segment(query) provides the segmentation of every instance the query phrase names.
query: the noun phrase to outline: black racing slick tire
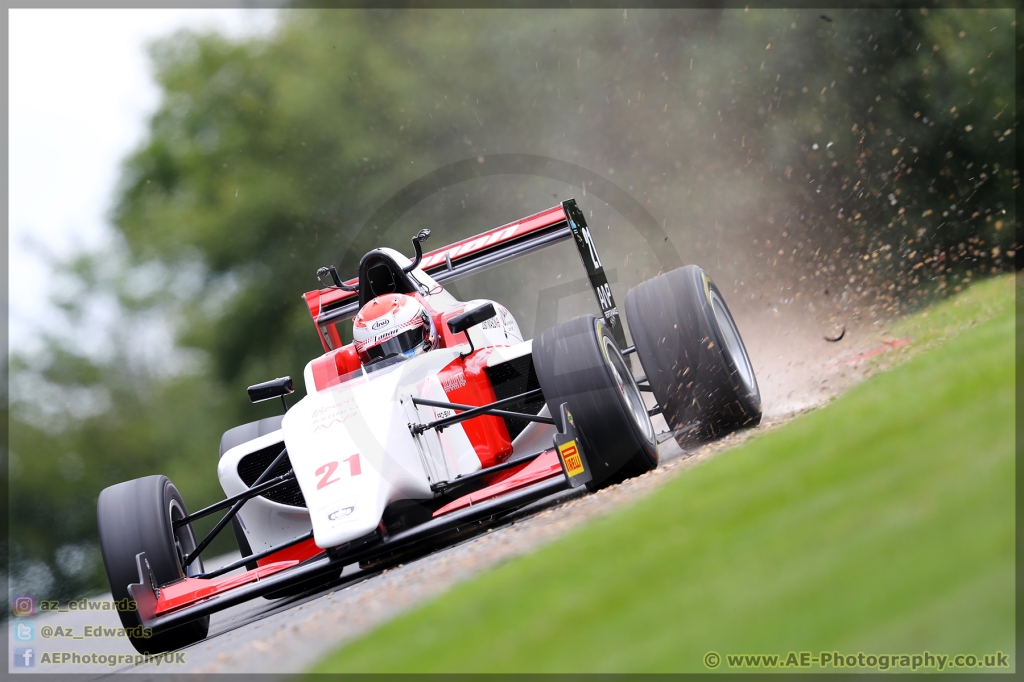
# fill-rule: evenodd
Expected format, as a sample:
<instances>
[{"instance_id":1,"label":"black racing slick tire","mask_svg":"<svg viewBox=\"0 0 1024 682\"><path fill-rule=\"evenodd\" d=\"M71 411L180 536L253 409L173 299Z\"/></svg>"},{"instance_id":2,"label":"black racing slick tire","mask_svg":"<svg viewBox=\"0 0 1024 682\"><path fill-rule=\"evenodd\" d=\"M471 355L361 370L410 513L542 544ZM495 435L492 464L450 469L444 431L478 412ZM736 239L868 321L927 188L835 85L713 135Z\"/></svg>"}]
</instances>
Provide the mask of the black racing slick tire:
<instances>
[{"instance_id":1,"label":"black racing slick tire","mask_svg":"<svg viewBox=\"0 0 1024 682\"><path fill-rule=\"evenodd\" d=\"M100 493L97 512L101 552L113 600L122 603L130 603L128 585L140 582L135 556L144 551L158 586L176 581L186 576L181 556L192 551L197 545L191 523L174 530L173 521L187 516L187 510L179 493L167 477L156 475L128 481L106 488ZM137 610L118 610L119 616L132 644L138 652L154 654L175 650L205 639L209 629L209 615L162 632L154 633L143 631ZM203 572L202 559L195 559L188 571L189 576Z\"/></svg>"},{"instance_id":2,"label":"black racing slick tire","mask_svg":"<svg viewBox=\"0 0 1024 682\"><path fill-rule=\"evenodd\" d=\"M625 314L641 365L664 417L680 443L704 440L744 427L757 425L762 417L761 397L752 365L735 322L717 286L700 267L689 265L652 278L631 289L625 298Z\"/></svg>"},{"instance_id":3,"label":"black racing slick tire","mask_svg":"<svg viewBox=\"0 0 1024 682\"><path fill-rule=\"evenodd\" d=\"M541 333L533 342L533 361L538 380L551 415L560 415L560 404L567 403L593 477L587 485L593 491L653 469L658 465L658 457L654 429L637 385L616 343L604 321L590 314L560 324Z\"/></svg>"}]
</instances>

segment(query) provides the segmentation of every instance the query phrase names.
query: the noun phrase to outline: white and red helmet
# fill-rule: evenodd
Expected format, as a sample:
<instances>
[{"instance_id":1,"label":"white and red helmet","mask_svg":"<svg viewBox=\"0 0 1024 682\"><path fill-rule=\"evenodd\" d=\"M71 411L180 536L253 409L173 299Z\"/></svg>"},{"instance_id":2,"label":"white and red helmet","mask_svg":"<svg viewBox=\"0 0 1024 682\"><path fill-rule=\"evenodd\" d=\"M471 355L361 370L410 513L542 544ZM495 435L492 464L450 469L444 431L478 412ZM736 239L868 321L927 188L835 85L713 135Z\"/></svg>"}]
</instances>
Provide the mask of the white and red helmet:
<instances>
[{"instance_id":1,"label":"white and red helmet","mask_svg":"<svg viewBox=\"0 0 1024 682\"><path fill-rule=\"evenodd\" d=\"M353 339L356 352L364 364L401 354L409 357L432 348L436 338L431 318L425 309L414 297L401 294L387 294L373 299L363 306L353 321Z\"/></svg>"}]
</instances>

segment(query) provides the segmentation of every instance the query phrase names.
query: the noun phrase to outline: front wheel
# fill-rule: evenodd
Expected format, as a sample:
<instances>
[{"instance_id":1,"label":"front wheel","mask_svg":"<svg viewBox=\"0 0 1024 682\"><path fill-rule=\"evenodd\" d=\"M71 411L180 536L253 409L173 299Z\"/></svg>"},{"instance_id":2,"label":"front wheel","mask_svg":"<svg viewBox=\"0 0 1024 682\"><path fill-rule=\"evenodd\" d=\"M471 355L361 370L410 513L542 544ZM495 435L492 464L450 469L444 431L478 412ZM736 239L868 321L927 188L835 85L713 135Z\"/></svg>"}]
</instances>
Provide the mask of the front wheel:
<instances>
[{"instance_id":1,"label":"front wheel","mask_svg":"<svg viewBox=\"0 0 1024 682\"><path fill-rule=\"evenodd\" d=\"M641 365L668 424L681 442L711 438L739 428L759 424L761 417L761 397L752 365L735 322L717 286L700 267L689 265L645 281L629 291L625 301L625 313Z\"/></svg>"},{"instance_id":2,"label":"front wheel","mask_svg":"<svg viewBox=\"0 0 1024 682\"><path fill-rule=\"evenodd\" d=\"M533 342L533 360L538 380L551 415L559 415L561 403L567 402L593 476L587 487L595 490L646 472L657 467L658 457L654 429L638 387L605 321L586 314L544 331Z\"/></svg>"},{"instance_id":3,"label":"front wheel","mask_svg":"<svg viewBox=\"0 0 1024 682\"><path fill-rule=\"evenodd\" d=\"M174 522L187 516L187 511L179 492L167 477L156 475L124 482L104 489L99 496L97 512L101 551L113 601L132 600L127 587L139 581L136 556L144 551L159 587L203 571L202 561L198 557L186 570L181 560L197 546L191 523L174 529ZM210 617L206 616L150 636L128 636L137 652L155 654L175 650L202 640L208 635ZM124 628L139 633L141 622L136 610L118 610Z\"/></svg>"}]
</instances>

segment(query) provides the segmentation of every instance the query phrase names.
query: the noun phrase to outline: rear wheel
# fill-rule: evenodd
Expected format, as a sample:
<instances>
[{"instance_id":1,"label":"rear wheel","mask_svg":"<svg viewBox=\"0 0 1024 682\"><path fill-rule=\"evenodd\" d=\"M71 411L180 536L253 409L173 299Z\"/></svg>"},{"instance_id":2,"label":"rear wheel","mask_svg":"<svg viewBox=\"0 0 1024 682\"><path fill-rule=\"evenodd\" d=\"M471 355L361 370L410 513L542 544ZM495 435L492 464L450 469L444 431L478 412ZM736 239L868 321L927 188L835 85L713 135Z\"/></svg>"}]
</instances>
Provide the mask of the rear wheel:
<instances>
[{"instance_id":1,"label":"rear wheel","mask_svg":"<svg viewBox=\"0 0 1024 682\"><path fill-rule=\"evenodd\" d=\"M159 587L186 577L204 572L202 562L198 557L186 571L182 561L183 557L194 550L197 544L191 524L174 529L174 522L187 516L187 510L179 493L167 477L158 475L128 481L104 489L99 496L97 509L101 552L114 601L131 600L127 587L139 581L136 556L144 551ZM210 618L206 616L151 636L128 636L137 652L154 654L178 649L202 640L207 636ZM141 623L137 611L118 611L123 627L139 629Z\"/></svg>"},{"instance_id":2,"label":"rear wheel","mask_svg":"<svg viewBox=\"0 0 1024 682\"><path fill-rule=\"evenodd\" d=\"M587 486L594 491L656 468L658 460L654 429L635 381L618 347L603 320L586 315L545 330L533 343L533 359L538 380L551 415L558 415L561 403L567 402L594 479Z\"/></svg>"},{"instance_id":3,"label":"rear wheel","mask_svg":"<svg viewBox=\"0 0 1024 682\"><path fill-rule=\"evenodd\" d=\"M677 441L699 440L718 436L741 427L759 424L761 417L761 398L753 368L734 320L717 286L701 268L690 264L641 283L628 292L625 302L625 313L640 361L655 397L670 428L677 432Z\"/></svg>"}]
</instances>

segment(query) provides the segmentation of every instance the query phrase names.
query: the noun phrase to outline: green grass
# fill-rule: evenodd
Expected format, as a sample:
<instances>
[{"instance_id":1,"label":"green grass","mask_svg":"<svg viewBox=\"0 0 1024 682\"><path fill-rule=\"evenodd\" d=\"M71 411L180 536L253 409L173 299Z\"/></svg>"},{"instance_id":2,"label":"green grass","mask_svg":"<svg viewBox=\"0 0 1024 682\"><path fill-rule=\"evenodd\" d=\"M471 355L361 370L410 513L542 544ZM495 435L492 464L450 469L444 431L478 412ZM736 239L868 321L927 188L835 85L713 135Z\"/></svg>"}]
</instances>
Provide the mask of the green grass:
<instances>
[{"instance_id":1,"label":"green grass","mask_svg":"<svg viewBox=\"0 0 1024 682\"><path fill-rule=\"evenodd\" d=\"M883 372L824 407L685 471L651 496L584 527L531 555L509 562L396 619L328 656L314 672L533 672L706 671L702 661L705 652L785 654L790 651L982 653L1014 651L1014 324L1012 279L1005 277L979 284L956 298L893 326L893 334L914 336L914 346L928 349L889 371Z\"/></svg>"}]
</instances>

